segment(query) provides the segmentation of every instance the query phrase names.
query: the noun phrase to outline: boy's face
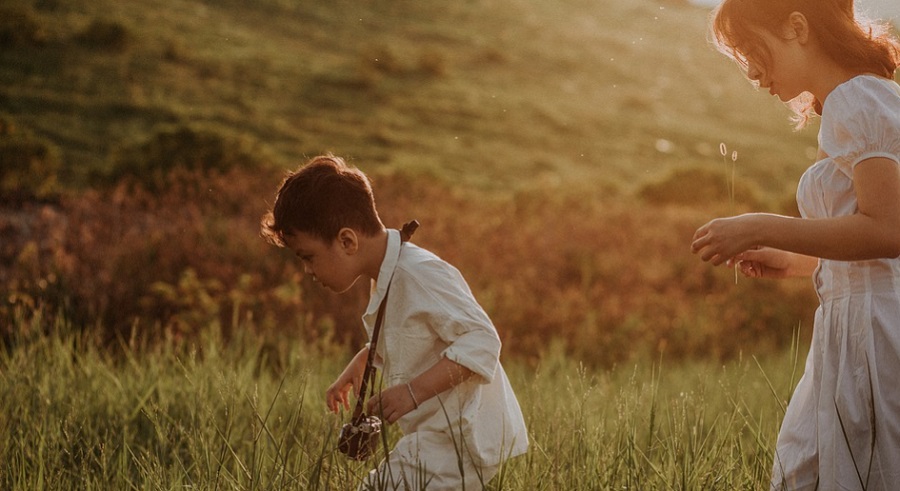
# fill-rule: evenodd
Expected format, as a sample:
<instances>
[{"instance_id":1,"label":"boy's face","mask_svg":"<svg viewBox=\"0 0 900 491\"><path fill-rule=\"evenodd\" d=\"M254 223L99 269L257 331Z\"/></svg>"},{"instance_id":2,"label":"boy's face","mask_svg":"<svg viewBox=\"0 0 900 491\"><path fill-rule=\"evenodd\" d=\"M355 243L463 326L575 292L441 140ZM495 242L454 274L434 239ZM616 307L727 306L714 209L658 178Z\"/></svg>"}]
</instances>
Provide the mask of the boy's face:
<instances>
[{"instance_id":1,"label":"boy's face","mask_svg":"<svg viewBox=\"0 0 900 491\"><path fill-rule=\"evenodd\" d=\"M305 273L313 276L313 278L327 288L338 293L342 293L350 289L361 274L356 269L355 259L357 248L356 238L349 229L342 229L337 238L329 243L315 236L304 232L294 231L284 234L283 238L285 246L296 253L301 260Z\"/></svg>"}]
</instances>

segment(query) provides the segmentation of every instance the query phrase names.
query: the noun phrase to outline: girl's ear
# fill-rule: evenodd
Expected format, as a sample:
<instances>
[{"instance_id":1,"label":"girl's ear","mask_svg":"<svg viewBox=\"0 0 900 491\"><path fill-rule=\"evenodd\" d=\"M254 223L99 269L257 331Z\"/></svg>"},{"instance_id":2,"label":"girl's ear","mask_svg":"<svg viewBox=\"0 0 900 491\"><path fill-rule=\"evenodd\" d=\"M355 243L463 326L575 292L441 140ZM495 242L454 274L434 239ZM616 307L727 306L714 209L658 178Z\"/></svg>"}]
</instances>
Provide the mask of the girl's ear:
<instances>
[{"instance_id":1,"label":"girl's ear","mask_svg":"<svg viewBox=\"0 0 900 491\"><path fill-rule=\"evenodd\" d=\"M357 234L353 229L345 227L339 230L337 238L338 243L342 251L349 255L355 255L359 248L359 238Z\"/></svg>"},{"instance_id":2,"label":"girl's ear","mask_svg":"<svg viewBox=\"0 0 900 491\"><path fill-rule=\"evenodd\" d=\"M796 39L801 44L805 44L809 38L809 28L808 21L804 14L795 11L790 14L788 19L787 30L788 39Z\"/></svg>"}]
</instances>

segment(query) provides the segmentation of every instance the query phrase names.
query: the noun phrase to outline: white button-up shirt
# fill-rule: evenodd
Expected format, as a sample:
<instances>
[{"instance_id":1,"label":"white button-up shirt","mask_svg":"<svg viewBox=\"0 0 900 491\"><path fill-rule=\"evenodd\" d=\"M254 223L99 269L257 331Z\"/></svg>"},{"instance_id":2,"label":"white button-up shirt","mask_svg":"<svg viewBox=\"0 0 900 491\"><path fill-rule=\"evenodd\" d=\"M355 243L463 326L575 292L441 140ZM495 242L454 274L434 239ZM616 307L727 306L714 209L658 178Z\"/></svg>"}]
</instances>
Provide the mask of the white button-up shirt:
<instances>
[{"instance_id":1,"label":"white button-up shirt","mask_svg":"<svg viewBox=\"0 0 900 491\"><path fill-rule=\"evenodd\" d=\"M399 231L389 229L387 250L363 320L366 329L371 339L378 308L390 282L390 292L376 352L381 367L384 387L407 383L445 357L473 371L475 375L453 388L420 403L419 407L397 421L405 435L420 431L454 432L456 441L461 434L474 461L482 465L496 465L505 459L525 452L528 445L527 432L519 404L499 360L501 344L497 331L458 270L432 253L411 243L401 244Z\"/></svg>"}]
</instances>

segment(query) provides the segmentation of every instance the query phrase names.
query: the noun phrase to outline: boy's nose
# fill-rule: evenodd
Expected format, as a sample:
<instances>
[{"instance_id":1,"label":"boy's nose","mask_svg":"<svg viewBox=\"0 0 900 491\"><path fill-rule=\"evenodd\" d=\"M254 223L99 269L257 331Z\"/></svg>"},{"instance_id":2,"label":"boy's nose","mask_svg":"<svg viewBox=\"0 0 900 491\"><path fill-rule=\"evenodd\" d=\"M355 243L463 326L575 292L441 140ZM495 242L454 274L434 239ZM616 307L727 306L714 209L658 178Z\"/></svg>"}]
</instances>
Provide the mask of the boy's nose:
<instances>
[{"instance_id":1,"label":"boy's nose","mask_svg":"<svg viewBox=\"0 0 900 491\"><path fill-rule=\"evenodd\" d=\"M747 75L750 79L755 81L759 81L762 76L762 72L756 65L752 63L748 65Z\"/></svg>"}]
</instances>

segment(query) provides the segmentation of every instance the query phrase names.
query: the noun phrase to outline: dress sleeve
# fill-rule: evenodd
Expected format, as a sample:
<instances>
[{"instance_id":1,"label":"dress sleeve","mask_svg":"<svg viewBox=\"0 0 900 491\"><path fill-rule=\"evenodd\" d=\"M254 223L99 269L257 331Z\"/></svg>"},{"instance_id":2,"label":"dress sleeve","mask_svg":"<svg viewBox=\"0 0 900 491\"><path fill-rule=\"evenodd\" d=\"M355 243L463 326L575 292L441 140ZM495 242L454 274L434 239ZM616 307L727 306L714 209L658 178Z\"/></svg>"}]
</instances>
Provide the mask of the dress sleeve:
<instances>
[{"instance_id":1,"label":"dress sleeve","mask_svg":"<svg viewBox=\"0 0 900 491\"><path fill-rule=\"evenodd\" d=\"M893 86L893 82L883 83L871 77L861 77L836 88L826 99L819 136L819 143L822 150L835 161L838 167L846 174L851 175L854 167L860 162L869 158L884 157L900 163L900 92Z\"/></svg>"}]
</instances>

